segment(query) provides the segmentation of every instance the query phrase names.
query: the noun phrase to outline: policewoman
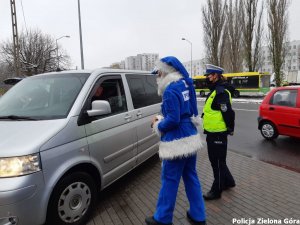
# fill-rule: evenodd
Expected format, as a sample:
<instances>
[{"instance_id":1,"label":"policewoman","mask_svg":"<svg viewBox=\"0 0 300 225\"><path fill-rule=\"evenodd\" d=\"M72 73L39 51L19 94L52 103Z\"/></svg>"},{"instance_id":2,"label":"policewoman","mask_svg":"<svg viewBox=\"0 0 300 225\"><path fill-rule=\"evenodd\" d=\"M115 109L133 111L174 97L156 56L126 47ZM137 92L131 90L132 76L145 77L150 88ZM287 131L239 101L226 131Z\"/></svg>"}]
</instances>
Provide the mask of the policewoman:
<instances>
[{"instance_id":1,"label":"policewoman","mask_svg":"<svg viewBox=\"0 0 300 225\"><path fill-rule=\"evenodd\" d=\"M207 147L209 159L213 170L214 180L209 192L203 196L205 200L220 199L222 191L235 186L235 181L230 171L227 166L226 160L227 152L227 135L233 135L235 122L235 113L232 108L231 103L231 95L230 91L232 88L225 80L223 76L223 68L215 66L210 64L206 64L206 79L210 92L207 97L203 110L202 119L203 117L203 128L206 135Z\"/></svg>"},{"instance_id":2,"label":"policewoman","mask_svg":"<svg viewBox=\"0 0 300 225\"><path fill-rule=\"evenodd\" d=\"M200 123L197 123L195 118L198 114L196 96L192 80L184 67L178 59L172 56L160 59L156 64L156 70L153 72L157 74L158 94L162 96L161 116L157 116L153 119L152 124L154 130L161 138L159 149L159 156L162 160L161 185L156 208L154 215L145 219L147 225L157 225L172 224L173 213L175 206L177 193L181 177L183 178L186 194L190 204L187 210L187 218L194 224L204 225L206 219L204 202L200 182L198 178L196 169L197 153L202 147L199 134L196 127Z\"/></svg>"}]
</instances>

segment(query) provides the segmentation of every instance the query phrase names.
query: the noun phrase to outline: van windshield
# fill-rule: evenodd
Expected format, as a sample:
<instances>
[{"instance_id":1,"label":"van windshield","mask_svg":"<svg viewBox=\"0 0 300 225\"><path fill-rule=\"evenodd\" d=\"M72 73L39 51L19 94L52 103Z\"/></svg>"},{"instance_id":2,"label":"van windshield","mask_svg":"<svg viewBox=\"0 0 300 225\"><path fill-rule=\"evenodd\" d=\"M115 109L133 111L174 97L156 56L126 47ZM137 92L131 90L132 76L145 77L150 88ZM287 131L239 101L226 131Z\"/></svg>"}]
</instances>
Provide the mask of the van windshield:
<instances>
[{"instance_id":1,"label":"van windshield","mask_svg":"<svg viewBox=\"0 0 300 225\"><path fill-rule=\"evenodd\" d=\"M0 119L17 120L44 120L66 118L76 98L88 77L88 73L81 74L75 73L71 73L61 74L38 75L24 79L13 87L5 94L0 99Z\"/></svg>"}]
</instances>

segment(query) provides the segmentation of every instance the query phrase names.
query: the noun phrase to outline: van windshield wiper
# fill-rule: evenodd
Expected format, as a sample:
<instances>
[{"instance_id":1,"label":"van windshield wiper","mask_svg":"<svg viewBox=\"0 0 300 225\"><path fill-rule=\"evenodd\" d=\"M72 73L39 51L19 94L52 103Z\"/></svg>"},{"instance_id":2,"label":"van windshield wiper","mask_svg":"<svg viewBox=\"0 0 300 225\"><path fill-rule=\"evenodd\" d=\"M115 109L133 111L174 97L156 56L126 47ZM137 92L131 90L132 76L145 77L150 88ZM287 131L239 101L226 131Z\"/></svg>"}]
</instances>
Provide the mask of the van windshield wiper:
<instances>
[{"instance_id":1,"label":"van windshield wiper","mask_svg":"<svg viewBox=\"0 0 300 225\"><path fill-rule=\"evenodd\" d=\"M37 120L31 117L25 116L10 115L6 116L0 116L0 119L4 119L15 120Z\"/></svg>"}]
</instances>

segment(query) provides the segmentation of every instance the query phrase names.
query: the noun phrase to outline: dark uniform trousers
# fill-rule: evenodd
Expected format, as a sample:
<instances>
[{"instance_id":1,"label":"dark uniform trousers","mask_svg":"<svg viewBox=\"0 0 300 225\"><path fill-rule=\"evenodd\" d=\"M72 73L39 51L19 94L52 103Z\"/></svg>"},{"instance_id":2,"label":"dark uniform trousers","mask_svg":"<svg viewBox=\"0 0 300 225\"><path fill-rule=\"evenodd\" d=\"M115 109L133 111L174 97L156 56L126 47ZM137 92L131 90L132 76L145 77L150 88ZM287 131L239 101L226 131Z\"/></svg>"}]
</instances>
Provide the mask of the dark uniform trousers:
<instances>
[{"instance_id":1,"label":"dark uniform trousers","mask_svg":"<svg viewBox=\"0 0 300 225\"><path fill-rule=\"evenodd\" d=\"M226 163L227 149L227 134L222 132L218 132L220 133L208 133L206 139L209 159L211 163L212 169L213 167L214 180L213 184L211 188L211 191L218 194L222 192L222 190L226 189L226 187L231 187L235 185L235 183L234 179L229 170Z\"/></svg>"}]
</instances>

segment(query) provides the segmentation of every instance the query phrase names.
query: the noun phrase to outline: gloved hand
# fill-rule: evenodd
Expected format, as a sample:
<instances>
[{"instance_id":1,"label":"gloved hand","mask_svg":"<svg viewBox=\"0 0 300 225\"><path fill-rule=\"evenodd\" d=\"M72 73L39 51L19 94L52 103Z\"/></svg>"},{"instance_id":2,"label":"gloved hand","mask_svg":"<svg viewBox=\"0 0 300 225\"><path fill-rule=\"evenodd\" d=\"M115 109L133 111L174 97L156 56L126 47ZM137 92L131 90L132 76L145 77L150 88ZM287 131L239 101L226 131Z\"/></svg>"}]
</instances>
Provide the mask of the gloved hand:
<instances>
[{"instance_id":1,"label":"gloved hand","mask_svg":"<svg viewBox=\"0 0 300 225\"><path fill-rule=\"evenodd\" d=\"M230 128L227 128L227 131L228 135L233 136L234 134L234 130Z\"/></svg>"}]
</instances>

